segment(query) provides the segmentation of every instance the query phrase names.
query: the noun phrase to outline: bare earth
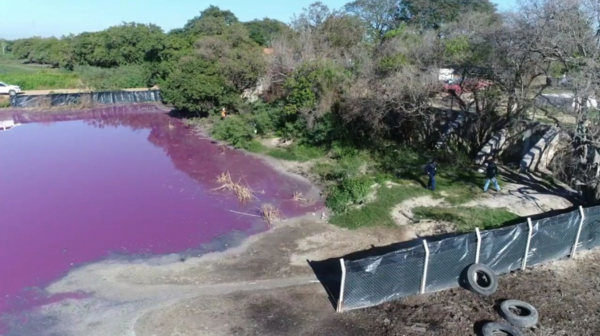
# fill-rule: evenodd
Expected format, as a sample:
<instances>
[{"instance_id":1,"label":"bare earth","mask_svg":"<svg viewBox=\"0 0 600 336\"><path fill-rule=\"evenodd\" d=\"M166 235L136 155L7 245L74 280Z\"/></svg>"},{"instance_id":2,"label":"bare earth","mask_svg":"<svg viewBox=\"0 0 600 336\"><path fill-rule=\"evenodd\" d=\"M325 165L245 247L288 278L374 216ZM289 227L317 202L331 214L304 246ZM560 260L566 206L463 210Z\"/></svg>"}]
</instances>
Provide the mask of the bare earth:
<instances>
[{"instance_id":1,"label":"bare earth","mask_svg":"<svg viewBox=\"0 0 600 336\"><path fill-rule=\"evenodd\" d=\"M70 300L49 306L27 317L30 322L17 328L9 335L89 335L187 336L206 335L428 335L474 335L473 326L482 320L500 320L494 309L502 299L516 298L530 302L539 309L541 318L539 328L526 331L525 335L597 335L600 331L600 276L600 253L582 254L575 260L567 260L502 277L498 293L490 298L480 298L461 288L423 296L416 296L378 307L339 314L335 313L326 291L316 280L306 260L321 260L368 248L371 243L380 246L403 240L408 232L403 229L383 229L349 232L306 218L278 226L270 232L251 238L243 245L230 251L179 261L177 256L134 262L107 261L82 267L49 287L51 293L79 290L95 294L86 299Z\"/></svg>"}]
</instances>

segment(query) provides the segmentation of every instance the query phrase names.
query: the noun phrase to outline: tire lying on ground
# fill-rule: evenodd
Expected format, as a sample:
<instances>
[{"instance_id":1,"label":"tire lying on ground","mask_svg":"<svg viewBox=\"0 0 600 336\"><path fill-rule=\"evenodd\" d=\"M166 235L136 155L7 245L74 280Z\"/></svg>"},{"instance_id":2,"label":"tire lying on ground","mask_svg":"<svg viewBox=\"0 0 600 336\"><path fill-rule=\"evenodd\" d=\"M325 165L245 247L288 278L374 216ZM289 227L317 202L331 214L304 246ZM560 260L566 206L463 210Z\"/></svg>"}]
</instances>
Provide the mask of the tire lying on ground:
<instances>
[{"instance_id":1,"label":"tire lying on ground","mask_svg":"<svg viewBox=\"0 0 600 336\"><path fill-rule=\"evenodd\" d=\"M507 300L502 302L500 306L500 315L510 323L515 326L523 328L529 328L537 325L539 318L538 310L529 303L517 300ZM521 314L519 314L513 311L517 311Z\"/></svg>"},{"instance_id":2,"label":"tire lying on ground","mask_svg":"<svg viewBox=\"0 0 600 336\"><path fill-rule=\"evenodd\" d=\"M465 286L471 291L477 294L484 296L491 296L497 291L498 287L498 277L491 268L486 265L480 264L474 264L469 266L464 274L465 278Z\"/></svg>"},{"instance_id":3,"label":"tire lying on ground","mask_svg":"<svg viewBox=\"0 0 600 336\"><path fill-rule=\"evenodd\" d=\"M489 322L484 325L482 329L482 336L495 336L500 334L498 333L503 333L508 336L522 336L522 333L514 327L507 324L494 322Z\"/></svg>"}]
</instances>

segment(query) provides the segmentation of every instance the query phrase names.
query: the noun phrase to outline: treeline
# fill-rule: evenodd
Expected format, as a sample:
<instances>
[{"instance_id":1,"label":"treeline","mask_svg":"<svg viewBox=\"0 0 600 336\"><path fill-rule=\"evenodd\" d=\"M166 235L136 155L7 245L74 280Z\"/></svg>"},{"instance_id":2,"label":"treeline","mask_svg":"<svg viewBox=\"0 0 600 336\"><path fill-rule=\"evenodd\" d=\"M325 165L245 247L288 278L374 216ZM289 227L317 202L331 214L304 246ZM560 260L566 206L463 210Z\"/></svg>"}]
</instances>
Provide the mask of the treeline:
<instances>
[{"instance_id":1,"label":"treeline","mask_svg":"<svg viewBox=\"0 0 600 336\"><path fill-rule=\"evenodd\" d=\"M87 82L100 84L103 77L119 77L116 84L136 84L140 86L152 86L165 80L183 57L195 55L195 44L204 36L222 35L228 29L238 29L248 36L248 41L253 47L266 46L273 36L289 28L281 22L269 19L259 20L243 23L239 22L233 13L212 6L196 17L192 19L182 28L165 33L160 27L150 24L126 23L97 32L65 36L58 38L45 38L35 37L5 42L5 52L11 53L14 58L30 63L43 64L68 70L75 70L90 78Z\"/></svg>"}]
</instances>

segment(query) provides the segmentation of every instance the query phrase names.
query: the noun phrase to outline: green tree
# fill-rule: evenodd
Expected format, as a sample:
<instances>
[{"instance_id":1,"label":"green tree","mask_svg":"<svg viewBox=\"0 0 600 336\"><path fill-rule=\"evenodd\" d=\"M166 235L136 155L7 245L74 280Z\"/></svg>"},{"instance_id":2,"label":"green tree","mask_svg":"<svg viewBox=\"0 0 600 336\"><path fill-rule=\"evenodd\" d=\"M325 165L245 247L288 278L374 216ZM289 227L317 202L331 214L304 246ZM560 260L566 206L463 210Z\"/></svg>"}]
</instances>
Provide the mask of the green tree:
<instances>
[{"instance_id":1,"label":"green tree","mask_svg":"<svg viewBox=\"0 0 600 336\"><path fill-rule=\"evenodd\" d=\"M399 20L418 25L424 28L430 28L437 29L446 23L457 21L461 14L472 12L480 12L490 14L496 14L496 6L489 0L404 0L400 2L397 13Z\"/></svg>"},{"instance_id":2,"label":"green tree","mask_svg":"<svg viewBox=\"0 0 600 336\"><path fill-rule=\"evenodd\" d=\"M243 23L250 33L250 37L253 41L262 46L268 46L274 37L281 34L290 29L286 24L280 21L267 18L260 20L254 20L249 22Z\"/></svg>"},{"instance_id":3,"label":"green tree","mask_svg":"<svg viewBox=\"0 0 600 336\"><path fill-rule=\"evenodd\" d=\"M78 36L73 39L73 54L77 64L105 67L114 67L131 64L140 64L146 62L160 62L161 53L164 49L166 36L160 27L153 25L149 25L134 23L125 23L121 25L112 27L106 30L95 33L84 33Z\"/></svg>"},{"instance_id":4,"label":"green tree","mask_svg":"<svg viewBox=\"0 0 600 336\"><path fill-rule=\"evenodd\" d=\"M200 16L195 17L187 22L183 28L183 32L186 34L195 36L204 35L218 35L224 31L226 26L227 27L239 22L236 16L230 10L221 10L219 7L211 5L210 7L200 13Z\"/></svg>"},{"instance_id":5,"label":"green tree","mask_svg":"<svg viewBox=\"0 0 600 336\"><path fill-rule=\"evenodd\" d=\"M165 99L179 109L194 112L210 112L221 107L227 107L231 110L235 110L241 101L240 94L246 89L256 85L260 76L265 72L265 62L261 49L250 37L248 30L239 22L227 24L223 17L212 15L205 15L196 22L195 27L206 27L210 24L214 29L218 23L218 29L212 30L204 30L194 45L194 54L185 57L175 65L173 71L168 76L163 86Z\"/></svg>"},{"instance_id":6,"label":"green tree","mask_svg":"<svg viewBox=\"0 0 600 336\"><path fill-rule=\"evenodd\" d=\"M347 12L362 19L369 28L368 32L371 39L377 41L381 40L387 32L396 28L399 24L397 15L398 13L398 0L356 0L344 6L344 8Z\"/></svg>"},{"instance_id":7,"label":"green tree","mask_svg":"<svg viewBox=\"0 0 600 336\"><path fill-rule=\"evenodd\" d=\"M217 108L234 103L235 99L234 90L226 84L225 80L219 72L215 63L199 57L184 57L177 65L174 71L170 74L161 88L163 97L166 102L172 104L176 109L184 111L208 113Z\"/></svg>"}]
</instances>

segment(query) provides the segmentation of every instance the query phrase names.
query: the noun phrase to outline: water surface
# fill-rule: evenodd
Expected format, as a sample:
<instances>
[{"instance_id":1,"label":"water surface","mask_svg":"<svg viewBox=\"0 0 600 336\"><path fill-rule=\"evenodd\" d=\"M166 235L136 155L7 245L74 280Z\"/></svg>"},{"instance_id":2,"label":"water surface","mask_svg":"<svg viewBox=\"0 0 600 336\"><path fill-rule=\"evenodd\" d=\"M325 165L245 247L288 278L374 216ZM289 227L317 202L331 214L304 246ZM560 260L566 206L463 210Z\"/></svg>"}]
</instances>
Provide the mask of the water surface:
<instances>
[{"instance_id":1,"label":"water surface","mask_svg":"<svg viewBox=\"0 0 600 336\"><path fill-rule=\"evenodd\" d=\"M103 259L115 254L148 255L175 253L195 249L233 231L249 233L267 229L261 219L253 217L262 203L274 203L289 217L312 211L319 205L306 207L291 200L294 191L308 192L311 186L304 182L278 173L258 159L200 138L180 121L151 106L127 106L106 108L83 112L32 113L18 112L0 114L0 119L12 119L17 126L0 133L0 315L61 299L45 297L41 288L78 265ZM241 179L257 192L258 200L242 205L231 194L214 190L218 185L215 180L218 173L229 171L234 179Z\"/></svg>"}]
</instances>

